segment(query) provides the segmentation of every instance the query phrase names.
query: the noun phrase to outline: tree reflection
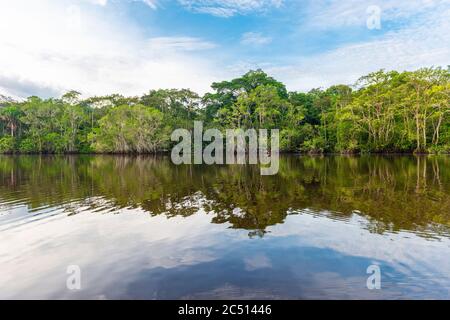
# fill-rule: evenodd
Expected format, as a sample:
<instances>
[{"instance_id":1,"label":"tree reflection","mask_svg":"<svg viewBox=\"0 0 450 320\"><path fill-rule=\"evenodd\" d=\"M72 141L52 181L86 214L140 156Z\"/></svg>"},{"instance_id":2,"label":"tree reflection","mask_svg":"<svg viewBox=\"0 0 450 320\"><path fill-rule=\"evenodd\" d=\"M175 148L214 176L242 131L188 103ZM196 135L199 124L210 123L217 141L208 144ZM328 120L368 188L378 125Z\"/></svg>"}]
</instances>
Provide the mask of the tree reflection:
<instances>
[{"instance_id":1,"label":"tree reflection","mask_svg":"<svg viewBox=\"0 0 450 320\"><path fill-rule=\"evenodd\" d=\"M91 211L112 210L118 212L123 208L140 208L152 215L181 216L186 217L203 210L211 216L212 223L228 223L231 228L248 229L250 237L262 237L269 227L284 222L288 214L294 214L306 209L333 219L349 219L357 212L369 220L368 229L375 233L393 232L401 230L421 231L425 236L427 229L447 236L450 225L450 169L449 156L398 156L312 157L284 156L280 161L280 170L277 176L261 176L258 166L243 165L239 166L174 166L168 157L148 156L1 156L0 161L0 203L22 202L28 205L30 211L46 206L64 206L72 215L83 205Z\"/></svg>"}]
</instances>

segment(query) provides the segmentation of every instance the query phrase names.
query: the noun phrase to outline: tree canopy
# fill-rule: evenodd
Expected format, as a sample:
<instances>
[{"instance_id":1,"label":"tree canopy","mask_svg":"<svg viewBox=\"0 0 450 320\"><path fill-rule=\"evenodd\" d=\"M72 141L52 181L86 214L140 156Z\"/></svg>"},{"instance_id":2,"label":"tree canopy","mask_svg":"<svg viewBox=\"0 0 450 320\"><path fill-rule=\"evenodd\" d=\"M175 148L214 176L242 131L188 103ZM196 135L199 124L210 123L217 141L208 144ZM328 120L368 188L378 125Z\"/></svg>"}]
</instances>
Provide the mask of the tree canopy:
<instances>
[{"instance_id":1,"label":"tree canopy","mask_svg":"<svg viewBox=\"0 0 450 320\"><path fill-rule=\"evenodd\" d=\"M188 89L152 90L140 97L125 97L119 94L82 99L79 92L71 91L58 98L44 99L37 97L31 97L20 103L5 98L0 105L0 153L149 153L166 151L171 147L170 132L179 128L192 129L194 121L203 121L206 128L226 129L231 128L280 129L282 151L319 153L326 152L348 153L371 152L450 152L450 68L424 68L414 71L397 72L381 70L362 77L353 85L336 85L326 89L319 88L306 92L288 92L285 85L271 77L261 70L251 71L239 78L212 84L212 92L200 96Z\"/></svg>"}]
</instances>

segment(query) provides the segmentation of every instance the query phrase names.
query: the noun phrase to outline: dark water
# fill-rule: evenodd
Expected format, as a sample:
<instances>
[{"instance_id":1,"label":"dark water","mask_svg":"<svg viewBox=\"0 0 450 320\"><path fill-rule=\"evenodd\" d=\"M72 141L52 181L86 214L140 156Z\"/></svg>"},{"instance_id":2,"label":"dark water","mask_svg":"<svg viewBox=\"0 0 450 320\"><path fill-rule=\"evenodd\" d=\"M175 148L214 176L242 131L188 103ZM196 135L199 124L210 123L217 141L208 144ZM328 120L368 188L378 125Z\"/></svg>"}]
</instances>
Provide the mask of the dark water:
<instances>
[{"instance_id":1,"label":"dark water","mask_svg":"<svg viewBox=\"0 0 450 320\"><path fill-rule=\"evenodd\" d=\"M278 176L261 178L259 168L254 166L173 166L168 158L154 157L77 156L57 157L21 156L17 157L0 156L0 298L63 299L207 299L216 298L261 299L336 299L450 298L450 156L335 157L282 157ZM81 290L71 291L66 288L67 268L72 264L81 268ZM381 290L367 289L367 267L377 264L381 270Z\"/></svg>"}]
</instances>

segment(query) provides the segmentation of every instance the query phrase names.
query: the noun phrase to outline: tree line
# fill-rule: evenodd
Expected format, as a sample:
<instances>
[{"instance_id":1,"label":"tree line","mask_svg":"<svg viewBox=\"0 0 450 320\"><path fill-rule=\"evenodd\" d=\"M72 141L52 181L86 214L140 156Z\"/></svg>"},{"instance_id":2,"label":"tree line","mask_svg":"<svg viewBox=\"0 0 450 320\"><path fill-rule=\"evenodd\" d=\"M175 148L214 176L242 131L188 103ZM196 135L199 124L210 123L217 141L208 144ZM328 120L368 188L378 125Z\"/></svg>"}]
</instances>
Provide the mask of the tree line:
<instances>
[{"instance_id":1,"label":"tree line","mask_svg":"<svg viewBox=\"0 0 450 320\"><path fill-rule=\"evenodd\" d=\"M360 78L354 85L336 85L326 89L314 89L306 93L288 91L285 85L260 70L251 71L239 78L212 84L212 92L201 96L187 89L169 89L152 90L141 97L125 97L119 94L82 99L79 92L71 91L58 98L43 99L35 96L19 102L4 99L0 104L0 153L155 153L170 150L173 144L170 139L171 131L180 128L192 130L194 121L203 121L205 128L232 129L280 129L280 149L287 152L324 153L383 153L393 152L450 153L450 68L432 68L401 72L381 70Z\"/></svg>"}]
</instances>

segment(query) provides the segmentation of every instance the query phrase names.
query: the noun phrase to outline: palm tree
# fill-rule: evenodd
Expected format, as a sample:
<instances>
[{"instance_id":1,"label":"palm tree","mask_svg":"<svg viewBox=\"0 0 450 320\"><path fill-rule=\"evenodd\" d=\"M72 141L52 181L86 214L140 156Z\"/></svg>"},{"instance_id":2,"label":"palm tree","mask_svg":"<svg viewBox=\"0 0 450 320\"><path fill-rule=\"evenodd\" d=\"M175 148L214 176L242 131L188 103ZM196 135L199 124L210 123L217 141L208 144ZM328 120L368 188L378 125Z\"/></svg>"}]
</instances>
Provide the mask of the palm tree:
<instances>
[{"instance_id":1,"label":"palm tree","mask_svg":"<svg viewBox=\"0 0 450 320\"><path fill-rule=\"evenodd\" d=\"M15 132L18 127L19 122L20 110L15 106L7 106L7 107L0 109L0 121L4 121L6 123L6 127L10 129L10 133L11 137L14 137Z\"/></svg>"}]
</instances>

